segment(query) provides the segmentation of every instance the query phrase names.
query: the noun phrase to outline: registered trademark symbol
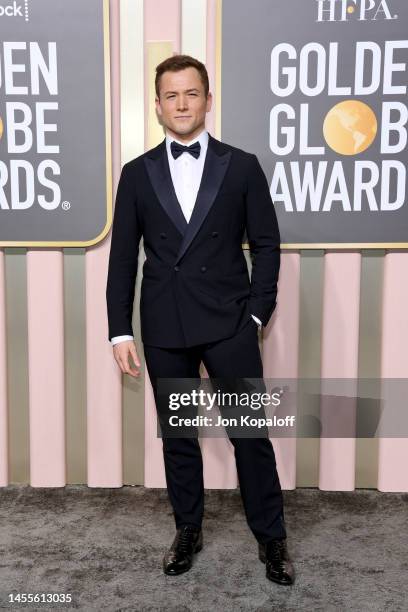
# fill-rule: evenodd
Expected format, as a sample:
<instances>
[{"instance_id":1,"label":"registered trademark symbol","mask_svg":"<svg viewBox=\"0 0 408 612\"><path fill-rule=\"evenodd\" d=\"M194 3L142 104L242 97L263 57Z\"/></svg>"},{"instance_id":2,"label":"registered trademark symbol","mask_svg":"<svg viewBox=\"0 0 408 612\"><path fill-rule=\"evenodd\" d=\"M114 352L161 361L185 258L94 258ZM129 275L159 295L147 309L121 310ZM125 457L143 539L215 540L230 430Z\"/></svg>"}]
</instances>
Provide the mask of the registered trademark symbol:
<instances>
[{"instance_id":1,"label":"registered trademark symbol","mask_svg":"<svg viewBox=\"0 0 408 612\"><path fill-rule=\"evenodd\" d=\"M63 201L61 206L62 206L63 211L64 210L69 210L71 206L70 202L68 201Z\"/></svg>"}]
</instances>

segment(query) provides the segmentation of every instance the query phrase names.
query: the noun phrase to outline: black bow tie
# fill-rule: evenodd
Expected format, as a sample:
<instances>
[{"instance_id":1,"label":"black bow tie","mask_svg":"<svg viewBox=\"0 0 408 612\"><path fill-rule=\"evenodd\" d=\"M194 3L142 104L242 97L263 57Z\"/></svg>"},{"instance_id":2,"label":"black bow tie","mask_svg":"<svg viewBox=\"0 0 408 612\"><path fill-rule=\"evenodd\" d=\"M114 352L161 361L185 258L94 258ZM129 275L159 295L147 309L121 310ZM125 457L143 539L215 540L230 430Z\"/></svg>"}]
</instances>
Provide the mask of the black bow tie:
<instances>
[{"instance_id":1,"label":"black bow tie","mask_svg":"<svg viewBox=\"0 0 408 612\"><path fill-rule=\"evenodd\" d=\"M201 149L201 145L199 141L194 142L193 144L189 146L183 145L175 141L172 141L170 146L172 155L174 159L177 159L183 152L187 152L191 154L194 158L198 159Z\"/></svg>"}]
</instances>

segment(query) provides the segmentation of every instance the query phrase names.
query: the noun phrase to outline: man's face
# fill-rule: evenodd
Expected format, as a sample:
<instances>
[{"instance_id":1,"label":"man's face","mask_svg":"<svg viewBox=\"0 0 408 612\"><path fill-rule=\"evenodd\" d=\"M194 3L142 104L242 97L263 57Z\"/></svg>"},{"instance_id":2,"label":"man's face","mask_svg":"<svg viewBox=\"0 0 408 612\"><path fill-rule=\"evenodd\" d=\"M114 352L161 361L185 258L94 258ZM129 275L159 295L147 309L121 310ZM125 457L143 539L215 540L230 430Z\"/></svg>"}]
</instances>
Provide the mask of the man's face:
<instances>
[{"instance_id":1,"label":"man's face","mask_svg":"<svg viewBox=\"0 0 408 612\"><path fill-rule=\"evenodd\" d=\"M210 111L212 102L211 92L205 97L204 87L197 69L192 66L176 72L168 71L161 76L160 83L160 98L156 98L156 109L164 127L173 135L184 141L194 138L204 129L206 113Z\"/></svg>"}]
</instances>

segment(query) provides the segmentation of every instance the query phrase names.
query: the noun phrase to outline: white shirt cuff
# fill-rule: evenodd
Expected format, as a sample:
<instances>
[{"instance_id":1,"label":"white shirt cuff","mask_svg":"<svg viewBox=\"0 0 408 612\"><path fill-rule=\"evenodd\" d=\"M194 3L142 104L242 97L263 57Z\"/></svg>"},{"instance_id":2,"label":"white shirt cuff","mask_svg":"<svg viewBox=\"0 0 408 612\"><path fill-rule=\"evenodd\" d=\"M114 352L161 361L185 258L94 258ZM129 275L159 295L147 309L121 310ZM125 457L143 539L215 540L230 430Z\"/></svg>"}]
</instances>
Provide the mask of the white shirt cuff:
<instances>
[{"instance_id":1,"label":"white shirt cuff","mask_svg":"<svg viewBox=\"0 0 408 612\"><path fill-rule=\"evenodd\" d=\"M112 337L111 342L112 346L123 341L129 340L133 340L134 339L133 336L129 335L122 335L120 336Z\"/></svg>"}]
</instances>

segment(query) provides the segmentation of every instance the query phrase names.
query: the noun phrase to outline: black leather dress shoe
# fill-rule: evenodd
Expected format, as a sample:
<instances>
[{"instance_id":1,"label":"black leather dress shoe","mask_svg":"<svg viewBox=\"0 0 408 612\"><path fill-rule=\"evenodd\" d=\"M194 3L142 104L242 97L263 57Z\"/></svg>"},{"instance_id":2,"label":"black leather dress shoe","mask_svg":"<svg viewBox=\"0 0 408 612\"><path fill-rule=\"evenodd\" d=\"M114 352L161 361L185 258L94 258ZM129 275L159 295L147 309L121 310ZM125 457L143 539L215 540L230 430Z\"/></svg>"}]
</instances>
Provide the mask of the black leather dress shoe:
<instances>
[{"instance_id":1,"label":"black leather dress shoe","mask_svg":"<svg viewBox=\"0 0 408 612\"><path fill-rule=\"evenodd\" d=\"M259 543L259 559L264 563L266 563L266 577L270 580L280 584L287 585L293 584L295 576L294 568L287 552L286 539L275 539L263 544Z\"/></svg>"},{"instance_id":2,"label":"black leather dress shoe","mask_svg":"<svg viewBox=\"0 0 408 612\"><path fill-rule=\"evenodd\" d=\"M193 555L201 550L203 542L201 529L190 525L186 525L178 529L174 540L170 548L165 555L163 561L163 565L164 573L168 575L177 575L188 571L192 565Z\"/></svg>"}]
</instances>

